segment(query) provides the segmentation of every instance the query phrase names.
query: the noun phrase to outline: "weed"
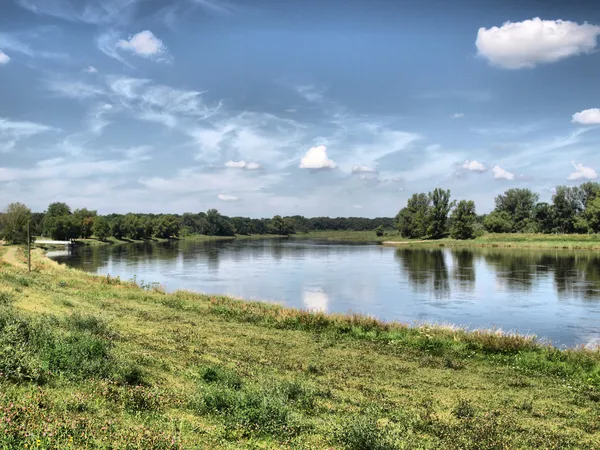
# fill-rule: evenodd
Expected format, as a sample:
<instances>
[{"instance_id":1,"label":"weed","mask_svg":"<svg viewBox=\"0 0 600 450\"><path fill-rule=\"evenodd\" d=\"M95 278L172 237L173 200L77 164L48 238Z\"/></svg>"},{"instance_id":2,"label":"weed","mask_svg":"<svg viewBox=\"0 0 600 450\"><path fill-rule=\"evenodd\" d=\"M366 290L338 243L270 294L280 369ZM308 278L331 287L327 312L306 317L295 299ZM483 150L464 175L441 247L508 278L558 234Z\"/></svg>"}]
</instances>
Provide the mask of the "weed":
<instances>
[{"instance_id":1,"label":"weed","mask_svg":"<svg viewBox=\"0 0 600 450\"><path fill-rule=\"evenodd\" d=\"M471 401L465 399L461 399L455 408L452 410L452 414L456 417L460 419L470 419L476 416L476 411L471 402Z\"/></svg>"},{"instance_id":2,"label":"weed","mask_svg":"<svg viewBox=\"0 0 600 450\"><path fill-rule=\"evenodd\" d=\"M10 306L14 302L15 298L13 293L9 291L4 290L0 290L0 307L3 306Z\"/></svg>"},{"instance_id":3,"label":"weed","mask_svg":"<svg viewBox=\"0 0 600 450\"><path fill-rule=\"evenodd\" d=\"M389 430L389 427L383 421L378 421L377 416L374 412L366 412L351 419L335 433L334 438L342 447L348 450L390 450L399 448L394 442L392 434Z\"/></svg>"}]
</instances>

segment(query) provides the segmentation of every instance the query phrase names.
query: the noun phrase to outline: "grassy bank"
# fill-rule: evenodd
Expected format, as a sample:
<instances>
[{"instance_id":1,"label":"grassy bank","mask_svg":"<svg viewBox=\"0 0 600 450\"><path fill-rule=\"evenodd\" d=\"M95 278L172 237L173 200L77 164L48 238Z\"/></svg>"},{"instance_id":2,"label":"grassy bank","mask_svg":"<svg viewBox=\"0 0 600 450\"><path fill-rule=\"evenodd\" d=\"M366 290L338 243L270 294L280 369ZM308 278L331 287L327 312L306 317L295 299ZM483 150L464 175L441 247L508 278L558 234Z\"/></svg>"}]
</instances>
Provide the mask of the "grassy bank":
<instances>
[{"instance_id":1,"label":"grassy bank","mask_svg":"<svg viewBox=\"0 0 600 450\"><path fill-rule=\"evenodd\" d=\"M401 239L397 232L393 231L392 232L388 231L385 236L378 237L374 231L314 231L316 232L300 233L296 233L290 237L294 239L312 239L345 242L362 242L366 243L371 242L382 242L388 240L397 240Z\"/></svg>"},{"instance_id":2,"label":"grassy bank","mask_svg":"<svg viewBox=\"0 0 600 450\"><path fill-rule=\"evenodd\" d=\"M246 235L224 236L192 235L187 235L176 239L195 241L207 241L228 240L232 240L236 239L241 240L275 238L282 238L287 236L273 235ZM153 238L149 240L117 239L113 237L110 237L103 241L95 238L81 239L76 239L76 243L95 246L100 245L112 245L151 242L165 242L169 240L167 239Z\"/></svg>"},{"instance_id":3,"label":"grassy bank","mask_svg":"<svg viewBox=\"0 0 600 450\"><path fill-rule=\"evenodd\" d=\"M59 448L152 449L200 448L413 449L600 448L600 352L588 350L558 350L522 336L434 327L412 328L359 316L328 315L285 309L275 305L179 292L172 294L113 278L95 276L61 266L35 252L32 273L27 273L22 249L0 246L0 448Z\"/></svg>"},{"instance_id":4,"label":"grassy bank","mask_svg":"<svg viewBox=\"0 0 600 450\"><path fill-rule=\"evenodd\" d=\"M469 246L490 247L544 248L575 249L600 249L600 235L596 234L542 234L508 233L499 234L493 233L488 233L475 239L469 240L442 239L436 240L420 240L416 241L406 240L400 238L384 239L384 244L394 245L395 242L401 245L438 246L459 247Z\"/></svg>"}]
</instances>

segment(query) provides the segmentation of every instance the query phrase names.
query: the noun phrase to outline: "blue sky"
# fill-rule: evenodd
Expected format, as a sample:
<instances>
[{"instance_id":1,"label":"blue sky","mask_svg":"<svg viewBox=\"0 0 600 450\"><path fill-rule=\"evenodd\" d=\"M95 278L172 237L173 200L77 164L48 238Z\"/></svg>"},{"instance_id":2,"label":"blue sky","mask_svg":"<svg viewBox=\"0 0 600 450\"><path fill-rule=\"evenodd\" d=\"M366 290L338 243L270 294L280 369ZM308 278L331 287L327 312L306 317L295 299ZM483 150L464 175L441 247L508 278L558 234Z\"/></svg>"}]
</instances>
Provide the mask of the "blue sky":
<instances>
[{"instance_id":1,"label":"blue sky","mask_svg":"<svg viewBox=\"0 0 600 450\"><path fill-rule=\"evenodd\" d=\"M225 214L257 217L292 214L342 216L394 216L412 193L449 187L454 198L475 200L479 213L491 210L496 195L511 187L529 187L549 201L553 186L595 180L600 169L600 95L598 91L600 11L592 2L577 2L578 7L558 2L530 1L517 2L350 0L255 0L3 0L0 6L0 207L18 200L41 212L52 200L109 212L166 212L203 211L215 207Z\"/></svg>"}]
</instances>

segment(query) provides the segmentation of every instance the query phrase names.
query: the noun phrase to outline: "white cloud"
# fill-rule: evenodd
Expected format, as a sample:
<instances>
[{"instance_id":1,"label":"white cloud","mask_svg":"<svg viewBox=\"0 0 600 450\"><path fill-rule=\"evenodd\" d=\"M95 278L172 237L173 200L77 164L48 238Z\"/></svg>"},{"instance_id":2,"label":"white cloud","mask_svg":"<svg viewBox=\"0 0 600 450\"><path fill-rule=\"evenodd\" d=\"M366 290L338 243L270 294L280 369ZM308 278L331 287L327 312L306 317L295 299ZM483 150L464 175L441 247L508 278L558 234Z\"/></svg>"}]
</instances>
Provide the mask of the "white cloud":
<instances>
[{"instance_id":1,"label":"white cloud","mask_svg":"<svg viewBox=\"0 0 600 450\"><path fill-rule=\"evenodd\" d=\"M295 87L296 92L307 101L311 103L319 103L323 102L324 98L321 92L318 91L315 86L311 85L303 85Z\"/></svg>"},{"instance_id":2,"label":"white cloud","mask_svg":"<svg viewBox=\"0 0 600 450\"><path fill-rule=\"evenodd\" d=\"M302 158L299 167L303 169L332 169L336 167L336 163L332 160L328 158L326 148L325 146L321 145L322 146L312 147Z\"/></svg>"},{"instance_id":3,"label":"white cloud","mask_svg":"<svg viewBox=\"0 0 600 450\"><path fill-rule=\"evenodd\" d=\"M359 204L356 204L352 206L354 207L352 208L361 209L363 208L363 206Z\"/></svg>"},{"instance_id":4,"label":"white cloud","mask_svg":"<svg viewBox=\"0 0 600 450\"><path fill-rule=\"evenodd\" d=\"M462 118L464 117L464 113L455 113L450 117L454 119Z\"/></svg>"},{"instance_id":5,"label":"white cloud","mask_svg":"<svg viewBox=\"0 0 600 450\"><path fill-rule=\"evenodd\" d=\"M566 178L569 180L574 181L572 180L588 179L590 180L598 178L598 174L593 168L587 167L580 163L576 163L575 161L572 161L572 164L576 171L572 173Z\"/></svg>"},{"instance_id":6,"label":"white cloud","mask_svg":"<svg viewBox=\"0 0 600 450\"><path fill-rule=\"evenodd\" d=\"M225 166L229 168L244 168L248 170L256 170L261 168L260 164L253 162L246 163L245 161L229 161L225 163Z\"/></svg>"},{"instance_id":7,"label":"white cloud","mask_svg":"<svg viewBox=\"0 0 600 450\"><path fill-rule=\"evenodd\" d=\"M376 169L371 167L359 165L352 167L352 173L354 174L365 173L369 173L373 174L378 172Z\"/></svg>"},{"instance_id":8,"label":"white cloud","mask_svg":"<svg viewBox=\"0 0 600 450\"><path fill-rule=\"evenodd\" d=\"M469 171L478 172L484 172L486 169L485 165L482 164L475 160L471 161L467 160L463 163L462 168Z\"/></svg>"},{"instance_id":9,"label":"white cloud","mask_svg":"<svg viewBox=\"0 0 600 450\"><path fill-rule=\"evenodd\" d=\"M158 38L149 30L145 30L132 36L127 40L120 39L117 43L117 47L122 49L131 51L140 56L147 58L163 54L166 52L166 47L162 41Z\"/></svg>"},{"instance_id":10,"label":"white cloud","mask_svg":"<svg viewBox=\"0 0 600 450\"><path fill-rule=\"evenodd\" d=\"M92 74L93 73L98 73L98 69L91 65L84 69L84 72Z\"/></svg>"},{"instance_id":11,"label":"white cloud","mask_svg":"<svg viewBox=\"0 0 600 450\"><path fill-rule=\"evenodd\" d=\"M575 123L587 125L595 125L600 124L600 109L596 108L592 108L573 114L572 118L572 122Z\"/></svg>"},{"instance_id":12,"label":"white cloud","mask_svg":"<svg viewBox=\"0 0 600 450\"><path fill-rule=\"evenodd\" d=\"M497 165L492 168L492 170L495 179L515 180L514 179L514 174L507 171Z\"/></svg>"},{"instance_id":13,"label":"white cloud","mask_svg":"<svg viewBox=\"0 0 600 450\"><path fill-rule=\"evenodd\" d=\"M0 152L11 151L19 140L28 138L37 134L57 130L54 128L46 125L25 121L12 121L8 119L0 117Z\"/></svg>"},{"instance_id":14,"label":"white cloud","mask_svg":"<svg viewBox=\"0 0 600 450\"><path fill-rule=\"evenodd\" d=\"M6 55L1 49L0 52L0 65L6 64L12 59L7 55Z\"/></svg>"},{"instance_id":15,"label":"white cloud","mask_svg":"<svg viewBox=\"0 0 600 450\"><path fill-rule=\"evenodd\" d=\"M225 166L229 168L242 168L246 167L246 162L244 161L229 161L225 163Z\"/></svg>"},{"instance_id":16,"label":"white cloud","mask_svg":"<svg viewBox=\"0 0 600 450\"><path fill-rule=\"evenodd\" d=\"M555 20L543 20L539 17L521 22L506 22L501 27L483 28L478 29L476 44L479 55L485 57L493 65L508 69L532 68L539 64L556 62L569 57L585 53L590 53L596 49L597 37L600 33L600 27L585 23L581 25L571 21Z\"/></svg>"},{"instance_id":17,"label":"white cloud","mask_svg":"<svg viewBox=\"0 0 600 450\"><path fill-rule=\"evenodd\" d=\"M229 202L237 201L240 199L236 196L229 195L223 194L218 194L218 199L222 201Z\"/></svg>"},{"instance_id":18,"label":"white cloud","mask_svg":"<svg viewBox=\"0 0 600 450\"><path fill-rule=\"evenodd\" d=\"M79 81L71 80L55 79L57 80L50 80L46 81L46 86L48 90L55 93L68 98L77 99L81 100L95 97L103 95L106 93L103 88Z\"/></svg>"}]
</instances>

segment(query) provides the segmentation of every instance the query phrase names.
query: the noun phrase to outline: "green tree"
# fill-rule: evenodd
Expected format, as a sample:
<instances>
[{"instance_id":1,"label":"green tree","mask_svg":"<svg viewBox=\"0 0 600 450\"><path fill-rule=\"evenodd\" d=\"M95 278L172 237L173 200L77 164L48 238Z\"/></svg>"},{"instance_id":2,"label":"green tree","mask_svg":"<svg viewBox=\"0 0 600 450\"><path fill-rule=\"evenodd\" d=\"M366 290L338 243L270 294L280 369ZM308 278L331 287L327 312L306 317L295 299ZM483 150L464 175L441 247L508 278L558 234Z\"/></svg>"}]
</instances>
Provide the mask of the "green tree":
<instances>
[{"instance_id":1,"label":"green tree","mask_svg":"<svg viewBox=\"0 0 600 450\"><path fill-rule=\"evenodd\" d=\"M31 219L31 210L21 203L10 203L0 216L0 238L11 244L22 244L27 243L27 227L28 223Z\"/></svg>"},{"instance_id":2,"label":"green tree","mask_svg":"<svg viewBox=\"0 0 600 450\"><path fill-rule=\"evenodd\" d=\"M413 194L407 203L407 206L401 210L396 217L397 228L403 237L412 238L425 237L427 234L430 203L430 199L428 195L424 193L420 193L418 194Z\"/></svg>"},{"instance_id":3,"label":"green tree","mask_svg":"<svg viewBox=\"0 0 600 450\"><path fill-rule=\"evenodd\" d=\"M382 237L384 234L384 229L382 225L379 225L375 230L376 236L378 237Z\"/></svg>"},{"instance_id":4,"label":"green tree","mask_svg":"<svg viewBox=\"0 0 600 450\"><path fill-rule=\"evenodd\" d=\"M538 231L542 233L551 233L554 228L554 211L552 205L545 202L537 203L534 209L534 219L537 224Z\"/></svg>"},{"instance_id":5,"label":"green tree","mask_svg":"<svg viewBox=\"0 0 600 450\"><path fill-rule=\"evenodd\" d=\"M461 200L453 211L451 216L452 220L452 224L450 232L452 238L464 240L467 239L473 239L475 236L475 230L476 218L475 205L473 201Z\"/></svg>"},{"instance_id":6,"label":"green tree","mask_svg":"<svg viewBox=\"0 0 600 450\"><path fill-rule=\"evenodd\" d=\"M94 221L92 231L93 235L99 240L104 241L110 236L111 232L110 225L108 221L105 217L97 216Z\"/></svg>"},{"instance_id":7,"label":"green tree","mask_svg":"<svg viewBox=\"0 0 600 450\"><path fill-rule=\"evenodd\" d=\"M122 239L124 236L124 226L122 217L115 217L110 223L110 229L111 235L117 239Z\"/></svg>"},{"instance_id":8,"label":"green tree","mask_svg":"<svg viewBox=\"0 0 600 450\"><path fill-rule=\"evenodd\" d=\"M528 220L533 220L534 208L540 196L528 189L513 188L500 195L495 198L495 212L507 212L512 219L513 227L512 231L520 232L528 224Z\"/></svg>"},{"instance_id":9,"label":"green tree","mask_svg":"<svg viewBox=\"0 0 600 450\"><path fill-rule=\"evenodd\" d=\"M271 219L270 226L270 232L274 234L285 236L289 235L293 233L293 224L291 220L285 217L285 219L278 215L276 215Z\"/></svg>"},{"instance_id":10,"label":"green tree","mask_svg":"<svg viewBox=\"0 0 600 450\"><path fill-rule=\"evenodd\" d=\"M454 203L450 201L450 190L444 190L437 187L434 191L429 193L429 198L431 205L429 209L427 229L427 232L430 237L434 239L439 239L445 236L447 232L448 215Z\"/></svg>"},{"instance_id":11,"label":"green tree","mask_svg":"<svg viewBox=\"0 0 600 450\"><path fill-rule=\"evenodd\" d=\"M92 211L85 208L81 208L83 209L78 209L73 212L73 215L77 220L80 224L81 231L80 238L88 238L92 235L94 222L94 219L97 215L97 211Z\"/></svg>"},{"instance_id":12,"label":"green tree","mask_svg":"<svg viewBox=\"0 0 600 450\"><path fill-rule=\"evenodd\" d=\"M46 212L46 217L53 217L71 215L71 209L66 203L58 202L54 202L49 205Z\"/></svg>"},{"instance_id":13,"label":"green tree","mask_svg":"<svg viewBox=\"0 0 600 450\"><path fill-rule=\"evenodd\" d=\"M206 220L205 231L203 234L211 235L224 236L235 236L235 231L233 225L227 217L223 216L215 209L209 209L206 214Z\"/></svg>"},{"instance_id":14,"label":"green tree","mask_svg":"<svg viewBox=\"0 0 600 450\"><path fill-rule=\"evenodd\" d=\"M493 211L485 217L484 222L484 226L487 231L495 233L507 233L512 231L514 227L514 223L512 222L511 217L509 213L505 211Z\"/></svg>"},{"instance_id":15,"label":"green tree","mask_svg":"<svg viewBox=\"0 0 600 450\"><path fill-rule=\"evenodd\" d=\"M589 182L582 183L579 187L584 205L586 207L595 199L599 196L600 192L600 183L588 181Z\"/></svg>"},{"instance_id":16,"label":"green tree","mask_svg":"<svg viewBox=\"0 0 600 450\"><path fill-rule=\"evenodd\" d=\"M155 232L156 236L160 238L167 239L178 235L180 227L179 220L175 216L171 215L165 215L157 219L155 226Z\"/></svg>"},{"instance_id":17,"label":"green tree","mask_svg":"<svg viewBox=\"0 0 600 450\"><path fill-rule=\"evenodd\" d=\"M573 233L575 230L576 218L583 212L585 203L585 192L578 187L558 186L553 197L553 205L555 224L555 230L561 233Z\"/></svg>"},{"instance_id":18,"label":"green tree","mask_svg":"<svg viewBox=\"0 0 600 450\"><path fill-rule=\"evenodd\" d=\"M67 204L60 202L54 202L49 205L45 214L42 224L42 234L56 239L64 240L66 237L59 238L55 236L69 236L68 239L79 237L81 230L81 226L77 224L77 221L71 219L72 213L70 208ZM74 230L76 226L78 230Z\"/></svg>"},{"instance_id":19,"label":"green tree","mask_svg":"<svg viewBox=\"0 0 600 450\"><path fill-rule=\"evenodd\" d=\"M68 240L76 238L80 236L81 230L80 224L73 215L63 215L61 216L53 216L45 218L45 228L47 231L46 235L55 240Z\"/></svg>"},{"instance_id":20,"label":"green tree","mask_svg":"<svg viewBox=\"0 0 600 450\"><path fill-rule=\"evenodd\" d=\"M600 197L595 197L588 205L585 210L585 217L587 221L588 227L590 232L596 233L600 232Z\"/></svg>"}]
</instances>

